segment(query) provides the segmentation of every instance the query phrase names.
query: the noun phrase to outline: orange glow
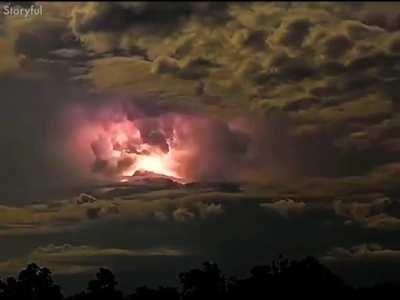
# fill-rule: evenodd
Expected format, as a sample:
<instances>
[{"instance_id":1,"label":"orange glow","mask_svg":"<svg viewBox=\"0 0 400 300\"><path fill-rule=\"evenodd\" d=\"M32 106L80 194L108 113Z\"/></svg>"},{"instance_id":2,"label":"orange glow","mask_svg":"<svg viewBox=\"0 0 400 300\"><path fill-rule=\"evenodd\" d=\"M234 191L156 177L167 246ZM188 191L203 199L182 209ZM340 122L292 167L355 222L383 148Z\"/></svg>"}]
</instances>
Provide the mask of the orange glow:
<instances>
[{"instance_id":1,"label":"orange glow","mask_svg":"<svg viewBox=\"0 0 400 300\"><path fill-rule=\"evenodd\" d=\"M174 164L171 155L165 154L152 153L148 155L135 155L136 163L127 170L122 173L123 176L132 176L136 171L141 170L149 171L163 175L179 178L181 177L174 171L173 171L172 167Z\"/></svg>"},{"instance_id":2,"label":"orange glow","mask_svg":"<svg viewBox=\"0 0 400 300\"><path fill-rule=\"evenodd\" d=\"M95 126L91 125L80 130L80 140L87 145L91 145L91 150L96 159L107 161L107 169L100 170L99 174L105 175L109 174L119 177L119 182L125 182L128 180L122 177L134 175L136 171L147 171L179 179L183 178L177 173L178 165L176 157L178 152L173 148L174 142L174 136L169 136L166 140L168 147L167 151L162 149L157 143L152 144L144 142L140 131L134 122L125 120L119 122L111 123L104 127L100 125ZM160 131L159 134L165 134Z\"/></svg>"}]
</instances>

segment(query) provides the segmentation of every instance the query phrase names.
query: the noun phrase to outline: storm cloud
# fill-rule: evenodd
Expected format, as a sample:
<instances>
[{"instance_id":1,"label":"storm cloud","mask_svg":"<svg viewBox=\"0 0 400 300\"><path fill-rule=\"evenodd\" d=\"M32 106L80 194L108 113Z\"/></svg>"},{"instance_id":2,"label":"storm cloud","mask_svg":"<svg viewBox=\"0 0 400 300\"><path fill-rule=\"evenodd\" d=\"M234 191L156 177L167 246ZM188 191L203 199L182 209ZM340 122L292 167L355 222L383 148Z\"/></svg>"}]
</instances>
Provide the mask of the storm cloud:
<instances>
[{"instance_id":1,"label":"storm cloud","mask_svg":"<svg viewBox=\"0 0 400 300\"><path fill-rule=\"evenodd\" d=\"M0 238L6 241L0 255L0 272L14 272L29 260L37 259L66 277L89 272L105 257L110 258L110 266L125 272L123 281L137 271L125 269L127 262L139 264L137 256L144 260L138 271L148 280L151 269L165 280L165 270L175 270L201 259L215 259L228 269L241 271L248 266L266 261L279 252L296 255L315 255L353 280L364 272L347 273L347 265L358 270L373 265L385 271L390 263L398 264L398 242L396 238L400 226L399 103L397 88L400 81L400 6L395 3L286 3L282 2L216 3L111 3L41 3L45 15L28 18L0 16L0 120ZM76 258L78 253L93 258L88 266Z\"/></svg>"}]
</instances>

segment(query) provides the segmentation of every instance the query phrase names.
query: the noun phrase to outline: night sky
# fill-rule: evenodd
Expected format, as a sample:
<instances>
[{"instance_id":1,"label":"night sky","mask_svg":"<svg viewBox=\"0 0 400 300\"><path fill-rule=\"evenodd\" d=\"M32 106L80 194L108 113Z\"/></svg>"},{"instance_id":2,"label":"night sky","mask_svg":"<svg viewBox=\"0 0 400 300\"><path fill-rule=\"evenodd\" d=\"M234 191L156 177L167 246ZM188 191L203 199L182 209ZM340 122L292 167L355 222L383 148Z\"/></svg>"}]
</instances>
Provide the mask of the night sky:
<instances>
[{"instance_id":1,"label":"night sky","mask_svg":"<svg viewBox=\"0 0 400 300\"><path fill-rule=\"evenodd\" d=\"M82 289L100 266L112 268L125 291L139 284L173 284L178 273L206 261L216 261L226 273L242 274L255 264L267 263L281 252L294 259L312 255L351 283L363 285L400 278L400 99L400 4L365 2L334 3L330 2L230 2L222 3L190 2L38 3L32 5L42 6L43 15L34 16L7 16L0 11L0 275L14 275L30 262L48 266L67 292Z\"/></svg>"}]
</instances>

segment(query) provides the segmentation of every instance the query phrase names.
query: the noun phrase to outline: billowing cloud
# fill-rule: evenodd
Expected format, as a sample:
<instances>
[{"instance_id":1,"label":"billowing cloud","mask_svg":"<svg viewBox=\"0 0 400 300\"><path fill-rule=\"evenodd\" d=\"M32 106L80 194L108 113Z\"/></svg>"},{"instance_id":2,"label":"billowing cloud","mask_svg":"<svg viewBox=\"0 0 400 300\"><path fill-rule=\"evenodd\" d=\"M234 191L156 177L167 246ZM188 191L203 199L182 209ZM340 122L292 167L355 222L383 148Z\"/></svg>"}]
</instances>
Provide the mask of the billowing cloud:
<instances>
[{"instance_id":1,"label":"billowing cloud","mask_svg":"<svg viewBox=\"0 0 400 300\"><path fill-rule=\"evenodd\" d=\"M347 217L356 222L366 227L371 229L392 230L400 230L400 219L397 213L399 205L397 201L394 201L388 198L381 198L373 201L361 203L343 203L340 201L335 202L334 205L335 212L340 215ZM388 215L392 212L396 213L396 216Z\"/></svg>"},{"instance_id":2,"label":"billowing cloud","mask_svg":"<svg viewBox=\"0 0 400 300\"><path fill-rule=\"evenodd\" d=\"M45 4L46 17L20 21L8 18L4 21L5 33L4 41L11 53L3 68L23 71L25 75L52 77L64 80L73 79L76 84L89 84L97 94L119 94L110 98L126 98L148 111L160 110L194 112L226 120L233 115L249 114L251 119L254 114L272 121L261 126L277 127L290 142L280 142L281 137L263 136L282 150L294 144L300 157L305 158L309 152L318 153L319 162L314 167L311 159L298 168L327 176L332 176L334 166L343 166L342 174L347 172L344 160L357 148L357 156L365 156L363 166L356 172L360 173L376 165L365 152L374 150L392 154L399 147L396 138L387 139L382 130L391 131L396 119L396 96L395 92L398 55L396 51L397 34L388 28L364 21L364 15L374 11L373 5L329 4L301 4L269 3L229 4L195 3L167 5L160 3L148 4L74 3L68 4L70 15L57 4ZM290 154L280 159L268 159L273 173L292 173L274 165L283 165L283 159L298 165L299 158ZM153 30L155 14L158 21L165 32ZM44 41L38 45L32 43L39 34ZM120 166L124 168L130 162L124 159ZM95 166L102 168L104 163L100 159ZM151 101L137 100L141 97L155 99ZM334 153L340 148L342 158ZM338 161L330 164L333 155ZM323 137L325 142L316 144Z\"/></svg>"},{"instance_id":3,"label":"billowing cloud","mask_svg":"<svg viewBox=\"0 0 400 300\"><path fill-rule=\"evenodd\" d=\"M261 207L270 209L274 210L278 213L285 217L287 217L292 214L298 214L303 212L306 208L306 204L303 202L297 202L291 199L286 199L288 200L280 200L276 202L270 203L264 203L260 204Z\"/></svg>"},{"instance_id":4,"label":"billowing cloud","mask_svg":"<svg viewBox=\"0 0 400 300\"><path fill-rule=\"evenodd\" d=\"M118 179L118 176L130 176L140 169L184 179L184 181L245 181L263 174L265 180L298 173L302 170L296 162L297 153L286 148L290 141L289 136L277 135L274 127L281 122L283 127L285 121L242 118L235 118L228 121L202 115L192 111L182 112L158 111L157 105L144 110L139 105L129 101L120 101L116 103L95 106L89 105L77 105L66 114L64 127L73 128L65 135L61 154L65 154L67 161L74 161L77 170L82 169L88 176L105 175L107 179ZM280 168L279 163L284 163L286 167ZM273 144L268 141L274 140Z\"/></svg>"}]
</instances>

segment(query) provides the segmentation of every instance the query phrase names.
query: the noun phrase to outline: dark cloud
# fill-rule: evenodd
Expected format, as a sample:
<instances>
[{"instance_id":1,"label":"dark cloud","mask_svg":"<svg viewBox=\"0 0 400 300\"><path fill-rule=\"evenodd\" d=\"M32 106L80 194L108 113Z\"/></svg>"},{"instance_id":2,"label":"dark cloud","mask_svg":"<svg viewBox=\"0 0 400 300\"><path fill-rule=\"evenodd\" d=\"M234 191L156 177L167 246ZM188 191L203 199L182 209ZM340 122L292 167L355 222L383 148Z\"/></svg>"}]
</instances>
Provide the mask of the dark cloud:
<instances>
[{"instance_id":1,"label":"dark cloud","mask_svg":"<svg viewBox=\"0 0 400 300\"><path fill-rule=\"evenodd\" d=\"M2 167L0 173L0 178L3 183L1 191L4 201L20 199L19 201L33 200L34 194L53 183L61 182L70 176L57 167L57 155L51 149L51 145L60 133L50 130L57 121L57 117L65 103L64 97L75 94L76 88L70 89L61 82L8 78L2 77L0 84L3 96L1 117L7 125L1 128L1 155Z\"/></svg>"},{"instance_id":2,"label":"dark cloud","mask_svg":"<svg viewBox=\"0 0 400 300\"><path fill-rule=\"evenodd\" d=\"M67 47L76 46L80 44L73 37L72 33L69 33L64 24L56 24L49 24L45 25L41 28L29 31L25 31L20 34L15 42L15 52L18 54L23 54L28 56L32 58L40 58L47 57L49 52ZM40 43L36 42L40 39Z\"/></svg>"},{"instance_id":3,"label":"dark cloud","mask_svg":"<svg viewBox=\"0 0 400 300\"><path fill-rule=\"evenodd\" d=\"M398 62L399 57L397 55L393 55L387 54L382 51L377 51L377 52L357 57L349 63L348 67L349 71L364 71L372 68L381 67L388 67L397 62Z\"/></svg>"},{"instance_id":4,"label":"dark cloud","mask_svg":"<svg viewBox=\"0 0 400 300\"><path fill-rule=\"evenodd\" d=\"M99 217L99 214L100 208L89 208L86 213L88 218L91 219L95 219Z\"/></svg>"},{"instance_id":5,"label":"dark cloud","mask_svg":"<svg viewBox=\"0 0 400 300\"><path fill-rule=\"evenodd\" d=\"M325 75L332 76L337 76L343 74L346 70L345 66L343 64L336 62L328 62L326 63L321 65L321 73Z\"/></svg>"},{"instance_id":6,"label":"dark cloud","mask_svg":"<svg viewBox=\"0 0 400 300\"><path fill-rule=\"evenodd\" d=\"M345 52L351 49L352 45L352 44L351 40L344 35L336 35L338 36L333 36L329 38L325 41L325 45L326 49L325 50L327 55L330 57L334 58L342 56Z\"/></svg>"},{"instance_id":7,"label":"dark cloud","mask_svg":"<svg viewBox=\"0 0 400 300\"><path fill-rule=\"evenodd\" d=\"M296 121L286 128L288 132L297 132L298 128L309 132L327 129L325 133L335 140L335 145L346 145L340 142L344 135L352 134L350 124L337 125L344 120L360 124L380 121L389 115L383 107L391 103L379 94L394 97L389 83L382 84L380 76L397 76L395 65L399 58L384 51L362 52L368 45L359 44L367 39L379 39L385 31L362 23L352 17L352 6L316 6L306 5L276 6L277 10L284 21L276 30L277 41L291 49L286 49L288 53L275 49L277 45L269 37L272 31L264 29L249 30L238 51L257 51L245 53L253 55L268 41L265 56L259 59L266 64L256 69L249 68L250 76L238 84L230 78L220 80L225 85L213 87L212 84L219 84L219 76L224 76L226 66L234 68L235 61L241 61L245 58L237 54L233 55L222 43L218 44L208 35L202 36L196 26L193 31L207 48L203 48L202 57L197 54L192 40L186 39L181 44L180 37L170 37L171 48L171 55L160 55L150 64L142 63L138 58L139 66L147 66L142 71L136 71L136 62L131 65L121 59L121 68L125 68L128 81L122 84L127 87L139 81L135 78L129 79L136 73L143 75L147 72L151 73L151 79L154 84L158 84L159 75L174 81L178 86L185 87L193 86L192 91L205 99L199 99L201 104L219 106L221 110L238 105L242 109L247 109L248 102L239 100L235 103L234 96L224 93L225 86L239 87L245 93L256 95L252 107L264 109L267 115L277 110L295 117ZM79 34L106 33L109 28L106 24L106 16L118 16L130 13L141 16L132 21L138 24L123 22L126 26L116 27L115 31L121 32L140 24L150 26L146 18L152 12L161 14L172 7L158 3L153 5L141 4L130 5L120 4L78 5L75 10L77 19L81 13L82 27ZM79 48L70 48L73 40L47 47L46 38L42 48L36 49L28 43L33 37L23 32L17 42L18 53L33 52L29 56L37 57L51 51L52 55L73 58L88 59ZM174 103L171 96L166 96L167 101L161 101L158 110L146 100L140 102L141 109L151 115L156 111L177 110L186 105L185 100ZM201 18L195 19L210 8L208 4L203 7L190 5L175 6L177 14L190 15L194 24L204 24ZM111 85L118 88L118 83L125 75L116 78L106 75L115 71L107 70L108 66L116 66L114 56L122 55L116 50L111 50L107 55L110 59L105 72L104 82L117 80ZM54 29L57 34L53 34L51 30L36 30L32 32L46 36L50 40L65 41L60 22ZM322 40L325 46L309 50L317 27L333 33L324 36ZM371 100L372 110L361 111L362 96L377 90L377 100ZM153 132L150 136L144 135L152 143L158 143L164 149L168 148L161 135ZM338 26L333 26L329 19L324 22L314 16L314 12L322 13L326 16L331 14ZM204 27L222 35L223 31L213 22ZM318 61L320 51L339 61ZM88 75L88 69L83 67L83 77L93 78L97 71L95 66ZM299 11L313 16L309 22L307 18L293 16ZM362 71L375 72L378 68L380 73L360 75ZM140 50L144 52L155 50L148 45ZM166 87L173 91L176 87L167 82ZM341 77L345 71L352 72L351 76ZM296 49L304 46L302 52L291 52ZM227 5L220 13L230 12ZM376 106L382 108L382 112L374 111ZM354 21L345 20L342 14L346 10L346 18ZM123 161L120 168L130 164ZM389 44L388 49L393 52L394 47ZM175 40L180 46L174 49ZM214 94L219 89L223 94ZM386 100L381 105L378 99ZM195 81L202 78L201 84ZM303 87L297 86L302 81Z\"/></svg>"},{"instance_id":8,"label":"dark cloud","mask_svg":"<svg viewBox=\"0 0 400 300\"><path fill-rule=\"evenodd\" d=\"M388 5L388 7L380 7L371 5L371 8L367 7L361 10L360 16L360 20L364 23L368 25L377 26L381 28L385 29L389 31L397 31L400 27L400 14L398 11L398 6L394 5L392 6Z\"/></svg>"},{"instance_id":9,"label":"dark cloud","mask_svg":"<svg viewBox=\"0 0 400 300\"><path fill-rule=\"evenodd\" d=\"M267 36L265 32L261 30L259 30L257 31L251 32L248 37L244 40L243 45L249 47L251 47L260 51L265 50L267 46L266 41L266 36Z\"/></svg>"},{"instance_id":10,"label":"dark cloud","mask_svg":"<svg viewBox=\"0 0 400 300\"><path fill-rule=\"evenodd\" d=\"M224 14L225 4L211 3L189 3L173 2L168 4L154 2L156 3L100 3L93 5L88 5L81 10L76 8L73 17L73 27L76 32L82 33L86 33L94 31L107 31L120 32L128 29L132 27L139 27L152 34L164 34L176 29L181 22L193 15L206 18L211 18L214 16L220 16Z\"/></svg>"},{"instance_id":11,"label":"dark cloud","mask_svg":"<svg viewBox=\"0 0 400 300\"><path fill-rule=\"evenodd\" d=\"M291 20L282 26L282 27L278 41L284 45L290 47L296 48L301 47L305 39L309 33L312 23L308 19L304 18L297 19Z\"/></svg>"}]
</instances>

